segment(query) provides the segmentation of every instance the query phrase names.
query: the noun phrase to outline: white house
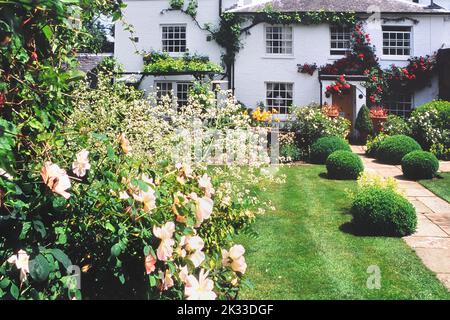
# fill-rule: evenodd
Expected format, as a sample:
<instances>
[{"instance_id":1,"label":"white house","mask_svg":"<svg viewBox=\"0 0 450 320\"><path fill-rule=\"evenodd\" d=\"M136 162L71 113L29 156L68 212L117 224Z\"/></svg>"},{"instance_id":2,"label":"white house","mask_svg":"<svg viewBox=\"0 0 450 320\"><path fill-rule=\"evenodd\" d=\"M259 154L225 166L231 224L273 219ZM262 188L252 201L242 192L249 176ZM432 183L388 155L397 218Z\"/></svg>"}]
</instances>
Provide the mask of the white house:
<instances>
[{"instance_id":1,"label":"white house","mask_svg":"<svg viewBox=\"0 0 450 320\"><path fill-rule=\"evenodd\" d=\"M273 10L286 13L327 11L339 13L352 12L367 21L364 28L371 36L381 66L385 68L391 65L406 66L410 57L431 55L443 48L450 48L450 4L446 9L436 4L448 4L448 0L433 1L395 0L361 0L355 1L323 0L199 0L196 19L179 10L168 10L170 0L126 0L125 20L134 27L134 43L130 41L130 33L118 22L115 31L115 56L124 66L127 72L138 73L143 71L143 58L135 51L165 51L176 57L188 52L205 55L218 64L222 63L221 57L226 50L218 45L203 26L208 25L215 26L219 24L221 13L229 12L246 17L259 14L268 4ZM334 76L327 76L316 71L312 76L298 72L297 65L308 63L322 66L342 58L349 44L351 30L345 27L326 24L307 25L303 24L277 25L258 23L241 36L242 46L226 79L217 75L216 79L226 80L229 88L234 90L237 99L248 107L254 107L261 101L266 106L278 109L281 114L287 113L289 105L303 106L312 102L339 104L345 116L353 121L362 105L366 104L367 96L364 84L367 78L363 75L349 77L348 81L352 86L351 93L343 97L325 95L325 88L336 80ZM416 92L400 93L389 102L388 108L394 113L405 115L414 107L439 97L439 83L437 75L429 86ZM194 80L192 75L144 75L140 84L141 89L169 91L173 90L180 100L185 100L190 83ZM184 9L191 0L185 0Z\"/></svg>"}]
</instances>

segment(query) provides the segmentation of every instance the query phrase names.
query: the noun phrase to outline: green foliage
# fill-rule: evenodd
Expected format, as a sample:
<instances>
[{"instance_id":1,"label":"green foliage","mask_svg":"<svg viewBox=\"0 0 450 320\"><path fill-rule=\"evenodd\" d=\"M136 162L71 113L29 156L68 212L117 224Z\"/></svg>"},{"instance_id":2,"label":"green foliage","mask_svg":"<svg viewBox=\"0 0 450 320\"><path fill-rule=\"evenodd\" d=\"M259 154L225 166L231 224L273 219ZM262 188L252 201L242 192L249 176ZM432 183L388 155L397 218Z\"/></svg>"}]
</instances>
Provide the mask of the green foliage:
<instances>
[{"instance_id":1,"label":"green foliage","mask_svg":"<svg viewBox=\"0 0 450 320\"><path fill-rule=\"evenodd\" d=\"M179 72L201 72L222 73L224 68L212 62L210 62L208 57L203 56L186 54L181 58L175 58L166 53L152 52L144 56L145 65L144 70L146 72L156 73Z\"/></svg>"},{"instance_id":2,"label":"green foliage","mask_svg":"<svg viewBox=\"0 0 450 320\"><path fill-rule=\"evenodd\" d=\"M330 136L338 136L342 138L346 138L350 130L351 122L342 117L332 118L327 116L318 105L313 104L305 107L292 107L289 126L292 131L296 132L297 136L297 144L302 149L302 153L309 155L311 145L321 137Z\"/></svg>"},{"instance_id":3,"label":"green foliage","mask_svg":"<svg viewBox=\"0 0 450 320\"><path fill-rule=\"evenodd\" d=\"M404 135L394 135L386 138L382 141L380 145L377 149L376 156L377 159L384 163L393 164L400 164L404 156L410 152L418 150L422 150L421 146L412 138Z\"/></svg>"},{"instance_id":4,"label":"green foliage","mask_svg":"<svg viewBox=\"0 0 450 320\"><path fill-rule=\"evenodd\" d=\"M402 117L395 115L389 115L386 120L383 124L383 133L390 136L395 135L404 135L411 136L411 129L407 121Z\"/></svg>"},{"instance_id":5,"label":"green foliage","mask_svg":"<svg viewBox=\"0 0 450 320\"><path fill-rule=\"evenodd\" d=\"M381 134L375 136L368 139L366 145L366 155L373 158L376 158L377 153L380 146L383 140L388 136L383 133L379 133Z\"/></svg>"},{"instance_id":6,"label":"green foliage","mask_svg":"<svg viewBox=\"0 0 450 320\"><path fill-rule=\"evenodd\" d=\"M437 158L432 153L424 151L414 151L404 156L402 160L402 170L405 177L416 180L423 179L430 179L436 176L437 172L439 168L439 162Z\"/></svg>"},{"instance_id":7,"label":"green foliage","mask_svg":"<svg viewBox=\"0 0 450 320\"><path fill-rule=\"evenodd\" d=\"M368 135L373 133L373 125L372 121L370 117L370 112L367 106L365 105L363 106L362 106L359 112L355 123L355 127L359 132L362 135Z\"/></svg>"},{"instance_id":8,"label":"green foliage","mask_svg":"<svg viewBox=\"0 0 450 320\"><path fill-rule=\"evenodd\" d=\"M364 170L364 167L361 158L356 154L355 154L350 151L339 150L334 152L327 158L326 163L327 170L329 178L333 179L346 180L356 180L359 176Z\"/></svg>"},{"instance_id":9,"label":"green foliage","mask_svg":"<svg viewBox=\"0 0 450 320\"><path fill-rule=\"evenodd\" d=\"M354 218L354 222L361 232L373 235L394 236L404 236L409 235L415 232L417 225L417 218L414 206L403 197L391 189L370 186L361 189L356 195L352 203L351 212Z\"/></svg>"},{"instance_id":10,"label":"green foliage","mask_svg":"<svg viewBox=\"0 0 450 320\"><path fill-rule=\"evenodd\" d=\"M190 0L188 6L186 10L186 13L192 17L195 18L197 14L198 4L198 0Z\"/></svg>"},{"instance_id":11,"label":"green foliage","mask_svg":"<svg viewBox=\"0 0 450 320\"><path fill-rule=\"evenodd\" d=\"M413 111L409 121L412 131L412 135L421 145L423 149L432 151L438 158L445 159L450 159L450 102L437 100L439 101L433 101L417 108Z\"/></svg>"},{"instance_id":12,"label":"green foliage","mask_svg":"<svg viewBox=\"0 0 450 320\"><path fill-rule=\"evenodd\" d=\"M350 147L347 141L339 137L333 136L327 136L318 139L315 143L313 143L311 147L310 160L312 163L321 164L325 164L328 157L334 152L340 150L351 151Z\"/></svg>"},{"instance_id":13,"label":"green foliage","mask_svg":"<svg viewBox=\"0 0 450 320\"><path fill-rule=\"evenodd\" d=\"M175 10L179 10L183 8L184 6L184 0L170 0L169 4L171 8Z\"/></svg>"}]
</instances>

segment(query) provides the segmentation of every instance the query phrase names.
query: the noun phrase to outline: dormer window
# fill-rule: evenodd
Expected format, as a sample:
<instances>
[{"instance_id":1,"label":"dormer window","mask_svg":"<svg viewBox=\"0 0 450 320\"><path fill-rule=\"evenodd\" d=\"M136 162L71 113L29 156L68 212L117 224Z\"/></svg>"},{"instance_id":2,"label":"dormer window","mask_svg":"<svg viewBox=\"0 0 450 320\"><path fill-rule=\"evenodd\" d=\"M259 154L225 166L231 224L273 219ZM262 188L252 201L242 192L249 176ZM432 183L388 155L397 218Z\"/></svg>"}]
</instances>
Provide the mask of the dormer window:
<instances>
[{"instance_id":1,"label":"dormer window","mask_svg":"<svg viewBox=\"0 0 450 320\"><path fill-rule=\"evenodd\" d=\"M186 40L186 25L162 25L162 50L169 53L184 53L187 51Z\"/></svg>"}]
</instances>

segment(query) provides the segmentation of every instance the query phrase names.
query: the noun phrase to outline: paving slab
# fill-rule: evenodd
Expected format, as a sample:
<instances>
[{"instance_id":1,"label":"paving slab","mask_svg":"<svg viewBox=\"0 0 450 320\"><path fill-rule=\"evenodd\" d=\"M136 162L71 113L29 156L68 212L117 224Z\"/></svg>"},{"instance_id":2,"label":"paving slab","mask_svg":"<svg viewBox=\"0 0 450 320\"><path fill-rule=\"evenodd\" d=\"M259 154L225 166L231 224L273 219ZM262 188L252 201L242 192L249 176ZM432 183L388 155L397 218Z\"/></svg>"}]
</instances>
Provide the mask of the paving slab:
<instances>
[{"instance_id":1,"label":"paving slab","mask_svg":"<svg viewBox=\"0 0 450 320\"><path fill-rule=\"evenodd\" d=\"M449 213L450 215L450 204L444 200L436 196L432 197L424 196L417 196L417 199L421 201L435 213Z\"/></svg>"},{"instance_id":2,"label":"paving slab","mask_svg":"<svg viewBox=\"0 0 450 320\"><path fill-rule=\"evenodd\" d=\"M427 267L432 271L436 273L445 273L450 274L450 250L446 249L436 248L414 248L418 255Z\"/></svg>"},{"instance_id":3,"label":"paving slab","mask_svg":"<svg viewBox=\"0 0 450 320\"><path fill-rule=\"evenodd\" d=\"M430 237L448 237L448 234L437 225L430 220L424 215L418 215L418 224L416 233L413 234L413 236Z\"/></svg>"},{"instance_id":4,"label":"paving slab","mask_svg":"<svg viewBox=\"0 0 450 320\"><path fill-rule=\"evenodd\" d=\"M404 238L405 242L412 248L414 249L419 248L424 248L445 249L450 250L450 238L446 237L429 237L413 236L409 236Z\"/></svg>"},{"instance_id":5,"label":"paving slab","mask_svg":"<svg viewBox=\"0 0 450 320\"><path fill-rule=\"evenodd\" d=\"M439 171L442 172L450 172L450 161L440 161L440 166Z\"/></svg>"}]
</instances>

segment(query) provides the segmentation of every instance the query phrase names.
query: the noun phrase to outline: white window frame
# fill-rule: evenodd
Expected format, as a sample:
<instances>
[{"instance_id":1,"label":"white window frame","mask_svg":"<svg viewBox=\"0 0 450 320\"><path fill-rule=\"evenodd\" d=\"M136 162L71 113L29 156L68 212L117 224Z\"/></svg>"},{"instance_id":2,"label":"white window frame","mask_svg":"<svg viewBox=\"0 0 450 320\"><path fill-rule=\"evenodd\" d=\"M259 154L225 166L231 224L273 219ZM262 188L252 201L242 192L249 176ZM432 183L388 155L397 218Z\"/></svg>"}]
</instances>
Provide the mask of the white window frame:
<instances>
[{"instance_id":1,"label":"white window frame","mask_svg":"<svg viewBox=\"0 0 450 320\"><path fill-rule=\"evenodd\" d=\"M193 84L192 82L188 81L176 81L174 83L176 87L175 96L177 97L177 101L179 106L183 106L187 104L189 97L189 90L192 88ZM179 89L179 85L186 86L187 86L187 90L185 91L180 91ZM187 94L185 99L180 97L180 96L183 93Z\"/></svg>"},{"instance_id":2,"label":"white window frame","mask_svg":"<svg viewBox=\"0 0 450 320\"><path fill-rule=\"evenodd\" d=\"M331 25L329 29L330 31L330 55L333 56L342 56L346 55L346 53L350 51L351 43L351 28L347 26ZM336 43L337 45L342 44L346 45L345 44L347 41L347 47L339 48L337 48L339 47L333 48L333 43ZM333 39L334 34L336 37L336 39ZM339 29L336 31L332 30L334 29ZM340 36L343 39L339 39Z\"/></svg>"},{"instance_id":3,"label":"white window frame","mask_svg":"<svg viewBox=\"0 0 450 320\"><path fill-rule=\"evenodd\" d=\"M400 116L405 118L409 116L413 110L414 106L414 94L406 92L404 93L399 93L387 99L387 109L389 113L395 115ZM407 97L410 99L402 99L405 98Z\"/></svg>"},{"instance_id":4,"label":"white window frame","mask_svg":"<svg viewBox=\"0 0 450 320\"><path fill-rule=\"evenodd\" d=\"M383 25L382 28L382 56L388 58L395 58L399 59L404 58L410 58L413 54L413 27L406 25ZM394 53L390 50L409 50L409 54L399 54L396 52ZM402 45L398 45L398 42L406 42L409 40L409 46ZM397 37L402 34L403 39L398 40ZM389 28L393 29L397 28L398 30L384 30ZM385 34L389 35L389 39L385 39ZM409 39L404 39L407 34L409 35ZM395 45L391 45L391 42L397 42ZM388 53L385 53L385 50L388 50ZM393 34L395 37L391 38ZM401 29L406 29L402 31ZM388 45L385 43L388 42Z\"/></svg>"},{"instance_id":5,"label":"white window frame","mask_svg":"<svg viewBox=\"0 0 450 320\"><path fill-rule=\"evenodd\" d=\"M287 25L270 25L268 24L264 26L264 45L265 55L269 57L292 57L294 54L294 27ZM276 41L290 43L290 48L289 46L283 47L281 45L281 51L285 48L285 52L275 53L273 52L273 48L280 48L280 47L276 47L272 45L273 46L268 46L268 42L274 42L274 40L268 37L268 28L281 28L281 34L283 35L287 34L284 29L289 29L290 33L291 39L285 40L287 39L275 40ZM287 52L288 51L289 47L291 52ZM271 50L268 49L271 48Z\"/></svg>"},{"instance_id":6,"label":"white window frame","mask_svg":"<svg viewBox=\"0 0 450 320\"><path fill-rule=\"evenodd\" d=\"M295 84L292 82L269 81L268 81L266 83L265 81L266 100L265 98L267 109L269 110L276 109L279 115L285 115L289 114L289 109L294 103L294 92L295 92L294 88ZM269 97L269 86L272 85L286 85L291 87L289 91L288 89L282 91L288 93L290 90L291 96L290 98L283 98ZM286 101L290 100L291 103L285 105L273 103L271 104L270 105L269 100L273 100ZM273 88L272 90L271 88L272 92L276 92ZM281 90L277 90L280 91L281 93Z\"/></svg>"},{"instance_id":7,"label":"white window frame","mask_svg":"<svg viewBox=\"0 0 450 320\"><path fill-rule=\"evenodd\" d=\"M158 102L159 101L161 101L163 97L168 95L168 96L172 97L172 94L174 94L173 82L171 81L165 81L155 80L154 83L154 89L157 95ZM171 89L167 90L169 89L165 88L163 89L161 85L170 85Z\"/></svg>"},{"instance_id":8,"label":"white window frame","mask_svg":"<svg viewBox=\"0 0 450 320\"><path fill-rule=\"evenodd\" d=\"M185 24L162 24L160 25L161 43L161 47L163 52L166 52L170 54L180 55L184 54L188 52L187 41L187 25ZM165 28L177 28L175 27L184 28L184 38L178 37L180 38L175 38L171 39L167 38L164 38L165 32ZM167 43L164 42L167 41L178 41L184 41L184 46L180 45L174 45L176 44L171 45ZM178 48L178 51L175 50L175 48ZM183 32L179 32L180 34Z\"/></svg>"}]
</instances>

